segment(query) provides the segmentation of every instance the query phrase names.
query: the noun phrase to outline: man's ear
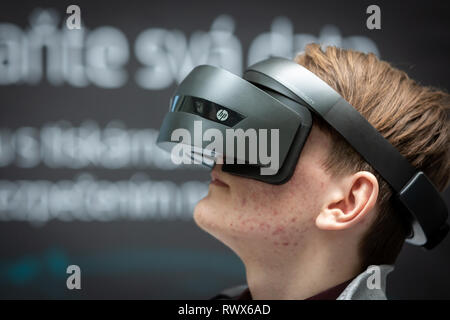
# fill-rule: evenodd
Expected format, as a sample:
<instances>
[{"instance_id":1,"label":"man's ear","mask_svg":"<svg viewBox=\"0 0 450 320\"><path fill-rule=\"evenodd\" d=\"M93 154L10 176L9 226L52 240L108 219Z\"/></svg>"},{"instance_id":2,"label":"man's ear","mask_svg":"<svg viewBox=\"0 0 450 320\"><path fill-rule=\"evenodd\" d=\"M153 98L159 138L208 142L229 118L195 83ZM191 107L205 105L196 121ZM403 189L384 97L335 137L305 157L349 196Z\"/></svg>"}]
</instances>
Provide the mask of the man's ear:
<instances>
[{"instance_id":1,"label":"man's ear","mask_svg":"<svg viewBox=\"0 0 450 320\"><path fill-rule=\"evenodd\" d=\"M375 176L371 173L367 171L361 171L349 176L341 179L336 184L332 186L320 213L316 219L316 225L319 229L328 230L341 230L349 228L361 222L375 206L377 200L379 188L378 182Z\"/></svg>"}]
</instances>

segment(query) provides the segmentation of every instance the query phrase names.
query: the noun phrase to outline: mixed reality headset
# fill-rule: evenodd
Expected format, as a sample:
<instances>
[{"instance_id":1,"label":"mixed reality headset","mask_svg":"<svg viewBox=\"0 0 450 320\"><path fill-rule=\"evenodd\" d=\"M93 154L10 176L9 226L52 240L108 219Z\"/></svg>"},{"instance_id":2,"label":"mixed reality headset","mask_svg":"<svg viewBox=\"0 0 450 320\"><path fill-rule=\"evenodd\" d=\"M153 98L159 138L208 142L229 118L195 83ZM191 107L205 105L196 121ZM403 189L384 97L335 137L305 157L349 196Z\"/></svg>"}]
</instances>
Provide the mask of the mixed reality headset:
<instances>
[{"instance_id":1,"label":"mixed reality headset","mask_svg":"<svg viewBox=\"0 0 450 320\"><path fill-rule=\"evenodd\" d=\"M450 230L447 222L448 210L440 193L424 173L415 169L362 115L331 87L313 73L293 61L282 58L270 58L248 67L242 78L223 69L208 65L195 67L178 87L171 100L170 110L164 117L157 142L162 148L173 152L175 146L180 147L180 155L211 167L218 161L223 161L222 171L272 184L283 184L291 178L312 125L313 116L322 119L347 141L387 182L393 190L393 202L408 224L411 230L406 242L430 249L439 244ZM266 145L259 145L265 152L255 151L255 145L249 142L251 137L258 136L258 132L266 134L259 137ZM276 167L268 163L268 154L276 155ZM181 139L180 129L191 138ZM232 143L239 139L241 143Z\"/></svg>"}]
</instances>

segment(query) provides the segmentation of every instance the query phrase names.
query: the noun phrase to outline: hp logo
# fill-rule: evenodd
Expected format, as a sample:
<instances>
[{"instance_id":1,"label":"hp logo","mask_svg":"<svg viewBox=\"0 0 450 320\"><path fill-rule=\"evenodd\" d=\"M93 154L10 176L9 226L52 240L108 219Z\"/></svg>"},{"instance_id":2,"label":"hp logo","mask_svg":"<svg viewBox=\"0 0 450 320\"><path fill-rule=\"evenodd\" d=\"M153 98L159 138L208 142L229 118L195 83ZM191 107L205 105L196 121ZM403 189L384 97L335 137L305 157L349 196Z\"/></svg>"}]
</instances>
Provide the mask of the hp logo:
<instances>
[{"instance_id":1,"label":"hp logo","mask_svg":"<svg viewBox=\"0 0 450 320\"><path fill-rule=\"evenodd\" d=\"M228 116L228 112L226 110L222 109L221 109L216 113L216 117L218 120L223 122L223 121L227 120Z\"/></svg>"}]
</instances>

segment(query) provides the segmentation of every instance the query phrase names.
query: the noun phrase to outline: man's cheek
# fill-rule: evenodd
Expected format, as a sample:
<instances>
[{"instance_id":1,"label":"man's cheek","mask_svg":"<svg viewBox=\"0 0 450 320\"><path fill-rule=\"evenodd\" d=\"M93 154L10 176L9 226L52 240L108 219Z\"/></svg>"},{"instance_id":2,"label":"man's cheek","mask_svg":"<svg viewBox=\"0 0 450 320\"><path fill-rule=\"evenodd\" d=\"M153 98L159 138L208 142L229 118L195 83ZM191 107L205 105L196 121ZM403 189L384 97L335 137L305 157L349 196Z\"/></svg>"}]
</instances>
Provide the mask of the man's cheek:
<instances>
[{"instance_id":1,"label":"man's cheek","mask_svg":"<svg viewBox=\"0 0 450 320\"><path fill-rule=\"evenodd\" d=\"M270 234L270 240L274 246L287 247L297 247L303 242L304 238L307 233L309 228L311 228L311 225L307 223L300 225L294 223L289 224L279 224L275 226Z\"/></svg>"},{"instance_id":2,"label":"man's cheek","mask_svg":"<svg viewBox=\"0 0 450 320\"><path fill-rule=\"evenodd\" d=\"M233 190L232 197L233 204L236 209L258 210L262 205L266 206L269 204L276 204L277 200L277 190L272 186L267 184L263 186L251 184L242 184Z\"/></svg>"},{"instance_id":3,"label":"man's cheek","mask_svg":"<svg viewBox=\"0 0 450 320\"><path fill-rule=\"evenodd\" d=\"M310 226L301 221L300 217L296 217L284 218L278 213L257 214L256 216L250 216L240 215L235 218L237 219L230 219L229 218L227 228L232 232L230 233L240 235L240 238L258 239L270 246L289 247L296 248L302 243L304 235Z\"/></svg>"}]
</instances>

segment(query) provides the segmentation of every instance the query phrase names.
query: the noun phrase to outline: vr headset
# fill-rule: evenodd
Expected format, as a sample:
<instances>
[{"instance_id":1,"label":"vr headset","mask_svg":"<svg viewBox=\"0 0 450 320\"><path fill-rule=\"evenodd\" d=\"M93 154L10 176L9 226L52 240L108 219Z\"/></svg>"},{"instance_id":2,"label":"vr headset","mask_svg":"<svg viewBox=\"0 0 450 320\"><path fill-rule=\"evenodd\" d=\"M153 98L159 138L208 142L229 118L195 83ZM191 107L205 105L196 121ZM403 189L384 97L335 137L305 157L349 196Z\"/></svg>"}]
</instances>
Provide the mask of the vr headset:
<instances>
[{"instance_id":1,"label":"vr headset","mask_svg":"<svg viewBox=\"0 0 450 320\"><path fill-rule=\"evenodd\" d=\"M322 119L338 132L388 183L394 191L393 203L410 225L410 234L406 241L412 244L430 249L442 241L449 231L449 226L446 222L449 210L439 192L424 173L415 169L363 116L332 88L313 73L293 61L281 58L270 58L249 67L241 78L223 69L207 65L197 66L180 84L171 100L170 111L164 118L157 142L159 146L169 151L177 144L185 143L184 155L211 167L219 159L224 160L223 171L272 184L283 184L291 178L312 125L312 114ZM244 157L238 158L237 145L230 151L224 147L218 152L210 147L210 142L200 138L193 141L182 141L172 138L175 130L182 128L194 136L199 133L194 123L200 124L204 130L212 129L227 137L227 129L241 130L255 129L270 132L277 130L279 141L277 147L267 151L278 155L279 166L270 174L260 174L266 165L259 153L254 162L248 160L251 146L245 144Z\"/></svg>"}]
</instances>

